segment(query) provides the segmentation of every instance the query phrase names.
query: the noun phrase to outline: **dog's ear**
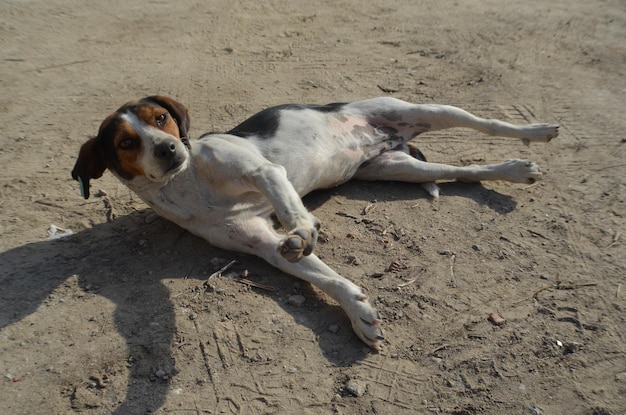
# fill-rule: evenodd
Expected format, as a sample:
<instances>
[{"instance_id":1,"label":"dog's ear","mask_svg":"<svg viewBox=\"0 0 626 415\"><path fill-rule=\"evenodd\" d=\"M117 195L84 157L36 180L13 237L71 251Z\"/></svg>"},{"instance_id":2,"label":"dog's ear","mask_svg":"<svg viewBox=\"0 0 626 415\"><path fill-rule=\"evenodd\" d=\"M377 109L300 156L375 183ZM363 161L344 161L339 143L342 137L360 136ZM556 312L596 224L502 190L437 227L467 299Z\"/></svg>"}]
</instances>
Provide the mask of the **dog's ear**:
<instances>
[{"instance_id":1,"label":"dog's ear","mask_svg":"<svg viewBox=\"0 0 626 415\"><path fill-rule=\"evenodd\" d=\"M93 137L83 144L80 149L78 158L71 173L73 179L77 180L80 185L81 194L85 199L89 198L90 179L96 179L102 176L106 168L100 137Z\"/></svg>"},{"instance_id":2,"label":"dog's ear","mask_svg":"<svg viewBox=\"0 0 626 415\"><path fill-rule=\"evenodd\" d=\"M168 97L162 96L151 96L144 99L145 100L159 105L168 110L171 116L176 120L179 130L181 138L188 138L188 134L190 123L189 113L186 107L182 104Z\"/></svg>"}]
</instances>

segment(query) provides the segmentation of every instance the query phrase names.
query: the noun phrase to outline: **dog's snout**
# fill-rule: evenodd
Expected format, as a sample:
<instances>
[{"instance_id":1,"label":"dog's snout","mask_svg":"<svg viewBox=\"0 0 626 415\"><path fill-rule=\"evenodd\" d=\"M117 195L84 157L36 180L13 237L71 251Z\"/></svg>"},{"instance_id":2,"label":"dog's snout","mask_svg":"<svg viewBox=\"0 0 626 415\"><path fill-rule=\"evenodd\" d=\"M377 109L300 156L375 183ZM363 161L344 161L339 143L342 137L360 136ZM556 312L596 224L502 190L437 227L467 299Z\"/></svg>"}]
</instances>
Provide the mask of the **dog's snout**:
<instances>
[{"instance_id":1,"label":"dog's snout","mask_svg":"<svg viewBox=\"0 0 626 415\"><path fill-rule=\"evenodd\" d=\"M162 142L155 146L155 157L161 159L166 159L170 158L176 154L176 143L171 140L166 140Z\"/></svg>"}]
</instances>

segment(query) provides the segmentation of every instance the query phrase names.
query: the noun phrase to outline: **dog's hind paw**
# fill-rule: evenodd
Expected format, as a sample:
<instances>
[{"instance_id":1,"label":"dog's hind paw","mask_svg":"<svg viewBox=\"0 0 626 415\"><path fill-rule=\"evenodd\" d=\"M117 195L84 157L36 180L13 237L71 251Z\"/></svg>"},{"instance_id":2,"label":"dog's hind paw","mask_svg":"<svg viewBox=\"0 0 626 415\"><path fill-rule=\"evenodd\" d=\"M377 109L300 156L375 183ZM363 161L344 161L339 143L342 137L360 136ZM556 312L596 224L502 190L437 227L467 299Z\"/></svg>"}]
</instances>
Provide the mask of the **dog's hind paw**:
<instances>
[{"instance_id":1,"label":"dog's hind paw","mask_svg":"<svg viewBox=\"0 0 626 415\"><path fill-rule=\"evenodd\" d=\"M317 242L318 232L316 228L296 228L289 233L279 244L278 250L282 256L290 262L297 262L304 256L310 255L315 247Z\"/></svg>"},{"instance_id":2,"label":"dog's hind paw","mask_svg":"<svg viewBox=\"0 0 626 415\"><path fill-rule=\"evenodd\" d=\"M520 183L532 184L542 179L543 174L541 168L535 163L529 160L512 159L504 162L500 165L502 169L503 179L513 182Z\"/></svg>"},{"instance_id":3,"label":"dog's hind paw","mask_svg":"<svg viewBox=\"0 0 626 415\"><path fill-rule=\"evenodd\" d=\"M531 124L524 127L524 131L525 135L522 139L525 143L534 142L548 142L559 135L559 125L543 124Z\"/></svg>"}]
</instances>

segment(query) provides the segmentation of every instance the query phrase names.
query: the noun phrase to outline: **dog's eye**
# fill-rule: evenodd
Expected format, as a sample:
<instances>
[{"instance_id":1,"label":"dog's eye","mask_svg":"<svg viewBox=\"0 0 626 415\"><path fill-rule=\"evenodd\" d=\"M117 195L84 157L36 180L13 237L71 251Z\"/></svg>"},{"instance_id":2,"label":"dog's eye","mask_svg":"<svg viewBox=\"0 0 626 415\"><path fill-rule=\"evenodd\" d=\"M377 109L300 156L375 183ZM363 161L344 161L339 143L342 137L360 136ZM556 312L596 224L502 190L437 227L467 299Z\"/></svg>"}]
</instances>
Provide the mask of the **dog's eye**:
<instances>
[{"instance_id":1,"label":"dog's eye","mask_svg":"<svg viewBox=\"0 0 626 415\"><path fill-rule=\"evenodd\" d=\"M165 113L158 115L155 120L157 125L157 126L161 127L165 125L167 118L167 114Z\"/></svg>"},{"instance_id":2,"label":"dog's eye","mask_svg":"<svg viewBox=\"0 0 626 415\"><path fill-rule=\"evenodd\" d=\"M123 139L119 144L119 148L125 150L129 150L133 149L137 147L137 141L132 139Z\"/></svg>"}]
</instances>

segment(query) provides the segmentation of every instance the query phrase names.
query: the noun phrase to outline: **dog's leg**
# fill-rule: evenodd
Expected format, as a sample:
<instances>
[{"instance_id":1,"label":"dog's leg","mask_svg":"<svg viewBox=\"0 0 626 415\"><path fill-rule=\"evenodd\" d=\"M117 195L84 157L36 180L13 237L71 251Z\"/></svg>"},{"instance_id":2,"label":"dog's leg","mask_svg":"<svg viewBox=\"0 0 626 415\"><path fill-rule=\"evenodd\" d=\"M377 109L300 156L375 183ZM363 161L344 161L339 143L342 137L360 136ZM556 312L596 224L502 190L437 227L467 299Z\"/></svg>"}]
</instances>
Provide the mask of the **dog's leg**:
<instances>
[{"instance_id":1,"label":"dog's leg","mask_svg":"<svg viewBox=\"0 0 626 415\"><path fill-rule=\"evenodd\" d=\"M458 167L444 164L425 162L417 159L402 151L389 151L368 161L361 166L354 177L363 180L384 180L423 183L438 180L458 180L470 182L488 180L502 180L530 184L542 178L542 172L539 166L532 161L516 159L508 160L503 163L479 166L475 165ZM437 197L438 192L432 196Z\"/></svg>"},{"instance_id":2,"label":"dog's leg","mask_svg":"<svg viewBox=\"0 0 626 415\"><path fill-rule=\"evenodd\" d=\"M353 110L364 115L373 126L385 126L394 128L400 135L408 140L423 132L462 127L474 129L488 135L517 138L531 142L547 142L558 135L558 125L542 124L516 125L495 119L486 119L478 117L462 109L453 106L434 104L414 104L390 97L383 97L362 101L358 101L347 105L346 110Z\"/></svg>"},{"instance_id":3,"label":"dog's leg","mask_svg":"<svg viewBox=\"0 0 626 415\"><path fill-rule=\"evenodd\" d=\"M260 217L254 217L213 232L207 238L213 245L226 249L239 251L259 256L275 267L287 273L313 284L339 303L350 319L353 329L360 339L373 349L379 350L381 346L381 341L384 340L380 317L378 313L367 300L367 297L359 287L347 279L339 275L313 254L302 258L297 262L289 262L277 249L282 237L273 230L268 220Z\"/></svg>"},{"instance_id":4,"label":"dog's leg","mask_svg":"<svg viewBox=\"0 0 626 415\"><path fill-rule=\"evenodd\" d=\"M498 136L516 138L533 142L548 142L558 135L558 125L542 124L516 125L503 121L495 119L487 119L476 116L462 109L452 106L444 105L428 104L426 105L418 105L415 114L416 118L426 123L430 123L430 131L461 127L470 128L491 136Z\"/></svg>"},{"instance_id":5,"label":"dog's leg","mask_svg":"<svg viewBox=\"0 0 626 415\"><path fill-rule=\"evenodd\" d=\"M280 222L286 227L289 232L277 245L283 257L292 262L297 262L303 257L311 254L316 244L320 225L320 221L306 209L299 195L287 178L285 170L282 166L270 163L266 163L247 176L254 184L270 201Z\"/></svg>"},{"instance_id":6,"label":"dog's leg","mask_svg":"<svg viewBox=\"0 0 626 415\"><path fill-rule=\"evenodd\" d=\"M429 194L434 198L438 198L440 193L440 189L435 181L428 181L419 183L420 186ZM406 147L404 147L404 153L408 150L408 154L419 161L425 162L427 161L423 153L412 143L408 143Z\"/></svg>"}]
</instances>

